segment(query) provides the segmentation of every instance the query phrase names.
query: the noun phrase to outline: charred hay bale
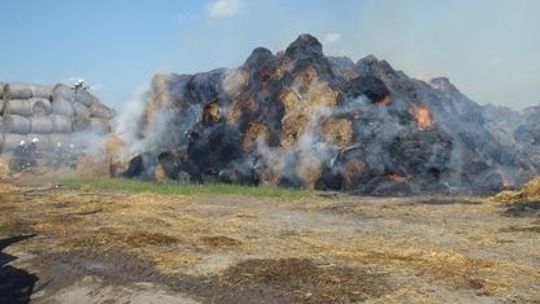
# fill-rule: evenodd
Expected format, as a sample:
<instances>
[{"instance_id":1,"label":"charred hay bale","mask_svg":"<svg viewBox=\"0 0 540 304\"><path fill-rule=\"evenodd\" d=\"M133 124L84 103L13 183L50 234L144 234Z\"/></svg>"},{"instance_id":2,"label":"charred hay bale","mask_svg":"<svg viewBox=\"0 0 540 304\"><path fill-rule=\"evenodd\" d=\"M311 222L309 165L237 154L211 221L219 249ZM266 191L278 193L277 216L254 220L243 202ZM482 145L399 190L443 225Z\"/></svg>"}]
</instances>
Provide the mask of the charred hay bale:
<instances>
[{"instance_id":1,"label":"charred hay bale","mask_svg":"<svg viewBox=\"0 0 540 304\"><path fill-rule=\"evenodd\" d=\"M352 138L353 131L352 128L352 123L350 120L342 118L341 119L329 118L323 121L321 127L321 136L326 142L334 144L341 148L344 148L350 145Z\"/></svg>"},{"instance_id":2,"label":"charred hay bale","mask_svg":"<svg viewBox=\"0 0 540 304\"><path fill-rule=\"evenodd\" d=\"M362 95L364 95L369 98L372 102L380 104L388 104L389 101L390 91L382 80L374 76L360 76L355 78L348 82L348 84L345 90L346 92L346 96L350 99L355 99Z\"/></svg>"},{"instance_id":3,"label":"charred hay bale","mask_svg":"<svg viewBox=\"0 0 540 304\"><path fill-rule=\"evenodd\" d=\"M180 180L186 182L191 180L191 176L190 172L195 175L194 168L189 165L190 162L188 158L187 150L183 149L176 149L163 152L158 156L158 160L159 166L163 173L164 177L173 180Z\"/></svg>"},{"instance_id":4,"label":"charred hay bale","mask_svg":"<svg viewBox=\"0 0 540 304\"><path fill-rule=\"evenodd\" d=\"M28 117L35 116L43 116L47 115L51 113L51 105L49 100L44 98L31 98L23 100L19 99L11 99L6 103L5 108L5 113L9 115L19 115Z\"/></svg>"},{"instance_id":5,"label":"charred hay bale","mask_svg":"<svg viewBox=\"0 0 540 304\"><path fill-rule=\"evenodd\" d=\"M138 178L144 180L153 180L156 169L157 165L158 167L157 156L152 152L146 152L136 156L129 161L128 169L120 175L123 177L130 178Z\"/></svg>"},{"instance_id":6,"label":"charred hay bale","mask_svg":"<svg viewBox=\"0 0 540 304\"><path fill-rule=\"evenodd\" d=\"M433 129L427 131L417 132L393 138L387 149L390 158L385 165L388 171L396 172L400 175L409 176L415 180L419 180L425 183L436 183L440 180L441 175L449 170L449 162L452 155L453 143L451 138L445 133L437 129Z\"/></svg>"},{"instance_id":7,"label":"charred hay bale","mask_svg":"<svg viewBox=\"0 0 540 304\"><path fill-rule=\"evenodd\" d=\"M202 123L198 123L194 128L190 135L188 147L188 156L200 170L203 174L216 177L217 178L219 171L228 166L231 161L238 159L242 156L242 140L241 135L237 128L229 126L223 123L216 124L211 126L206 126Z\"/></svg>"},{"instance_id":8,"label":"charred hay bale","mask_svg":"<svg viewBox=\"0 0 540 304\"><path fill-rule=\"evenodd\" d=\"M342 178L343 176L343 190L352 190L357 188L363 181L367 172L367 165L362 160L358 159L349 159L342 164L341 173Z\"/></svg>"},{"instance_id":9,"label":"charred hay bale","mask_svg":"<svg viewBox=\"0 0 540 304\"><path fill-rule=\"evenodd\" d=\"M31 132L31 120L23 116L15 115L10 115L8 116L4 116L4 123L5 131L9 133L20 134L27 134Z\"/></svg>"},{"instance_id":10,"label":"charred hay bale","mask_svg":"<svg viewBox=\"0 0 540 304\"><path fill-rule=\"evenodd\" d=\"M0 100L0 115L3 115L3 112L5 103L3 99L1 97Z\"/></svg>"},{"instance_id":11,"label":"charred hay bale","mask_svg":"<svg viewBox=\"0 0 540 304\"><path fill-rule=\"evenodd\" d=\"M51 98L53 87L49 86L32 84L16 83L12 84L8 84L4 85L4 100L19 99L42 98L50 100Z\"/></svg>"},{"instance_id":12,"label":"charred hay bale","mask_svg":"<svg viewBox=\"0 0 540 304\"><path fill-rule=\"evenodd\" d=\"M270 136L270 131L267 125L263 123L257 123L251 122L253 123L249 123L248 127L244 134L242 144L242 148L247 152L251 152L255 149L257 145L257 141L259 140L263 142L267 145L269 144Z\"/></svg>"},{"instance_id":13,"label":"charred hay bale","mask_svg":"<svg viewBox=\"0 0 540 304\"><path fill-rule=\"evenodd\" d=\"M367 193L372 195L383 196L391 195L392 196L404 196L412 194L414 190L411 184L406 180L402 179L398 179L394 180L385 176L379 176L374 178L366 185Z\"/></svg>"}]
</instances>

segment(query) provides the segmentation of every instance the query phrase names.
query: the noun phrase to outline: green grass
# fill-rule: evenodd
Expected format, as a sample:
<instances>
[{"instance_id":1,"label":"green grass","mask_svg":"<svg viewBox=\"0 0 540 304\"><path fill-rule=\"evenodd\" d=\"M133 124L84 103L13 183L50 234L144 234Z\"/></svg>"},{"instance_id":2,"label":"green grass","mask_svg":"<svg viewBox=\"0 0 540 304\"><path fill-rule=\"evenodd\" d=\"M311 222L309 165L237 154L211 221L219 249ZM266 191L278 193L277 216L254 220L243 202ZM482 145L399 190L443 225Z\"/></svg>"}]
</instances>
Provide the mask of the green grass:
<instances>
[{"instance_id":1,"label":"green grass","mask_svg":"<svg viewBox=\"0 0 540 304\"><path fill-rule=\"evenodd\" d=\"M263 186L257 187L222 183L209 183L203 184L179 183L171 181L161 182L160 183L118 178L67 178L60 180L61 184L71 187L78 187L109 191L122 191L130 193L140 193L147 192L168 195L180 194L183 195L209 194L232 194L256 197L265 197L287 199L300 199L308 196L309 192L298 190L294 190Z\"/></svg>"}]
</instances>

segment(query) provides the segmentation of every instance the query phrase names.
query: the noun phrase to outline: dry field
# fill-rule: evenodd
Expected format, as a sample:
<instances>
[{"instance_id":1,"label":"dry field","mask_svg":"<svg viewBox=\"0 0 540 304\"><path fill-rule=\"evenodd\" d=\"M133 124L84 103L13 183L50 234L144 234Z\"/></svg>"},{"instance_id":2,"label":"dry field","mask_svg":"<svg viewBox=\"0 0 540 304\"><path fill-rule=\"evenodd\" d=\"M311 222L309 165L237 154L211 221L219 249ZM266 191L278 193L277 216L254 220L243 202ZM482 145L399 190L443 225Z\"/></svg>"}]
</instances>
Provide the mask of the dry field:
<instances>
[{"instance_id":1,"label":"dry field","mask_svg":"<svg viewBox=\"0 0 540 304\"><path fill-rule=\"evenodd\" d=\"M80 182L46 182L33 180L0 182L0 303L114 303L470 303L540 303L540 211L532 204L518 210L512 209L516 202L508 203L480 197L431 196L402 198L380 198L349 196L344 194L245 189L238 187L220 189L188 187L183 191L170 190L172 186L146 185L111 180Z\"/></svg>"}]
</instances>

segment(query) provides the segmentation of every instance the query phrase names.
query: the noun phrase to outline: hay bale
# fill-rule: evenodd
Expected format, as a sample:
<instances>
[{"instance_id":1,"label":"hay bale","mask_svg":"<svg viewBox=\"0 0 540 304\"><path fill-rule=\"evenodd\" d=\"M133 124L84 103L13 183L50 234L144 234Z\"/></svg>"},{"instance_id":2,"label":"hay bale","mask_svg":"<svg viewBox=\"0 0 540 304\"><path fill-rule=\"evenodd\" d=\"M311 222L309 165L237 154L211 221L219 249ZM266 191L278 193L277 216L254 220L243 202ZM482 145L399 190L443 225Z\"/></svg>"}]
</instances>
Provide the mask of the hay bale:
<instances>
[{"instance_id":1,"label":"hay bale","mask_svg":"<svg viewBox=\"0 0 540 304\"><path fill-rule=\"evenodd\" d=\"M75 101L75 97L74 90L70 87L66 85L62 84L58 84L53 88L52 92L52 96L53 102L56 100L64 100L69 102L72 103Z\"/></svg>"},{"instance_id":2,"label":"hay bale","mask_svg":"<svg viewBox=\"0 0 540 304\"><path fill-rule=\"evenodd\" d=\"M79 119L79 118L88 119L90 116L90 111L86 106L81 103L77 102L76 101L73 105L75 117Z\"/></svg>"},{"instance_id":3,"label":"hay bale","mask_svg":"<svg viewBox=\"0 0 540 304\"><path fill-rule=\"evenodd\" d=\"M54 132L55 131L55 127L54 122L49 115L45 117L37 117L31 118L31 131L32 133L41 134L50 134Z\"/></svg>"},{"instance_id":4,"label":"hay bale","mask_svg":"<svg viewBox=\"0 0 540 304\"><path fill-rule=\"evenodd\" d=\"M88 107L90 107L95 103L100 103L100 101L86 90L82 89L81 89L74 91L74 101L78 102Z\"/></svg>"},{"instance_id":5,"label":"hay bale","mask_svg":"<svg viewBox=\"0 0 540 304\"><path fill-rule=\"evenodd\" d=\"M71 118L61 115L53 115L55 114L43 117L34 117L27 120L30 122L30 130L24 134L32 133L39 134L43 134L60 133L58 134L71 133L73 130L73 123Z\"/></svg>"},{"instance_id":6,"label":"hay bale","mask_svg":"<svg viewBox=\"0 0 540 304\"><path fill-rule=\"evenodd\" d=\"M74 104L68 100L67 99L59 98L60 99L53 98L52 105L51 104L52 112L53 114L65 116L70 118L74 116L75 114Z\"/></svg>"},{"instance_id":7,"label":"hay bale","mask_svg":"<svg viewBox=\"0 0 540 304\"><path fill-rule=\"evenodd\" d=\"M89 108L90 116L92 117L105 119L109 120L109 119L113 118L114 114L113 110L98 101L93 103L92 103Z\"/></svg>"},{"instance_id":8,"label":"hay bale","mask_svg":"<svg viewBox=\"0 0 540 304\"><path fill-rule=\"evenodd\" d=\"M341 148L345 148L351 144L353 131L352 128L352 122L347 119L341 119L329 118L324 120L321 126L321 135L323 139L327 142L334 144Z\"/></svg>"},{"instance_id":9,"label":"hay bale","mask_svg":"<svg viewBox=\"0 0 540 304\"><path fill-rule=\"evenodd\" d=\"M22 140L27 141L28 141L28 139L27 135L23 135L10 133L3 133L2 137L3 139L3 143L2 152L10 152L14 151Z\"/></svg>"},{"instance_id":10,"label":"hay bale","mask_svg":"<svg viewBox=\"0 0 540 304\"><path fill-rule=\"evenodd\" d=\"M3 115L4 104L5 104L3 99L0 98L0 115Z\"/></svg>"},{"instance_id":11,"label":"hay bale","mask_svg":"<svg viewBox=\"0 0 540 304\"><path fill-rule=\"evenodd\" d=\"M12 84L8 84L4 85L4 90L3 94L6 100L17 99L42 98L50 100L52 94L53 88L50 86L31 84L17 83Z\"/></svg>"},{"instance_id":12,"label":"hay bale","mask_svg":"<svg viewBox=\"0 0 540 304\"><path fill-rule=\"evenodd\" d=\"M90 129L90 118L79 117L75 117L75 118L72 125L74 132L76 132L88 130Z\"/></svg>"},{"instance_id":13,"label":"hay bale","mask_svg":"<svg viewBox=\"0 0 540 304\"><path fill-rule=\"evenodd\" d=\"M89 121L89 125L88 129L95 133L100 134L106 134L110 132L110 125L108 120L99 118L90 118Z\"/></svg>"},{"instance_id":14,"label":"hay bale","mask_svg":"<svg viewBox=\"0 0 540 304\"><path fill-rule=\"evenodd\" d=\"M31 129L31 120L23 116L15 115L4 116L4 125L5 131L9 133L22 134L26 134L30 133Z\"/></svg>"},{"instance_id":15,"label":"hay bale","mask_svg":"<svg viewBox=\"0 0 540 304\"><path fill-rule=\"evenodd\" d=\"M242 145L244 151L251 152L256 148L257 140L260 140L268 145L270 138L270 132L269 128L266 124L262 123L250 123L244 135Z\"/></svg>"},{"instance_id":16,"label":"hay bale","mask_svg":"<svg viewBox=\"0 0 540 304\"><path fill-rule=\"evenodd\" d=\"M54 133L71 133L73 130L73 122L71 118L61 115L50 115L50 117L53 123L54 127Z\"/></svg>"},{"instance_id":17,"label":"hay bale","mask_svg":"<svg viewBox=\"0 0 540 304\"><path fill-rule=\"evenodd\" d=\"M72 124L72 120L66 116L58 115L51 115L44 117L34 117L30 119L31 123L31 133L40 134L63 133L70 133L73 131Z\"/></svg>"},{"instance_id":18,"label":"hay bale","mask_svg":"<svg viewBox=\"0 0 540 304\"><path fill-rule=\"evenodd\" d=\"M4 83L0 81L0 99L2 99L4 95L3 93L4 91L4 85L5 85Z\"/></svg>"},{"instance_id":19,"label":"hay bale","mask_svg":"<svg viewBox=\"0 0 540 304\"><path fill-rule=\"evenodd\" d=\"M5 113L10 115L33 116L44 116L50 114L51 110L51 105L49 100L44 98L31 98L23 100L19 99L12 99L7 102L5 106Z\"/></svg>"}]
</instances>

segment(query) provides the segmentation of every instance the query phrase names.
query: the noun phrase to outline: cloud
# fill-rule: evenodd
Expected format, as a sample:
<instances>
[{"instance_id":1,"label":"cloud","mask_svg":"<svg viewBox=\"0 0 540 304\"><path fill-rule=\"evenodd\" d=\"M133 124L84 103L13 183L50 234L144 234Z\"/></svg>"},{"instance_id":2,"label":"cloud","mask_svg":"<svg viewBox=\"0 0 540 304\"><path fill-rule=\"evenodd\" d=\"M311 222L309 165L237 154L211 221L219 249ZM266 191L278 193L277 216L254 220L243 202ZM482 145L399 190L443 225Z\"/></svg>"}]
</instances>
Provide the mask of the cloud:
<instances>
[{"instance_id":1,"label":"cloud","mask_svg":"<svg viewBox=\"0 0 540 304\"><path fill-rule=\"evenodd\" d=\"M332 32L330 33L328 33L324 36L323 41L324 44L332 44L337 42L341 40L341 35L340 33Z\"/></svg>"},{"instance_id":2,"label":"cloud","mask_svg":"<svg viewBox=\"0 0 540 304\"><path fill-rule=\"evenodd\" d=\"M242 7L242 0L213 0L207 7L208 12L211 17L216 18L228 16L233 15L239 12Z\"/></svg>"}]
</instances>

